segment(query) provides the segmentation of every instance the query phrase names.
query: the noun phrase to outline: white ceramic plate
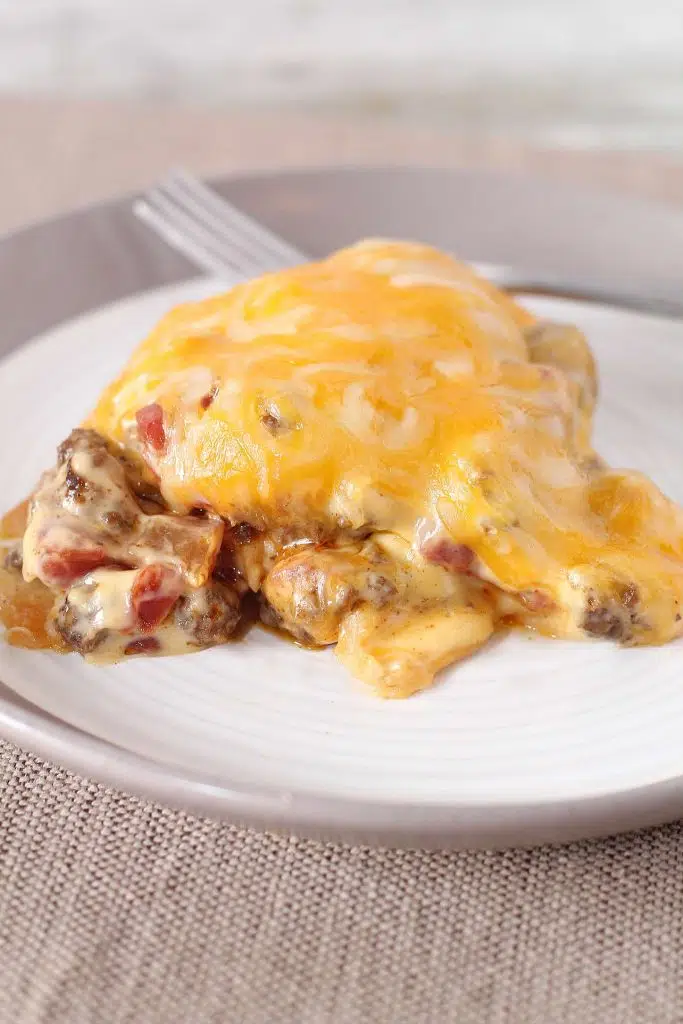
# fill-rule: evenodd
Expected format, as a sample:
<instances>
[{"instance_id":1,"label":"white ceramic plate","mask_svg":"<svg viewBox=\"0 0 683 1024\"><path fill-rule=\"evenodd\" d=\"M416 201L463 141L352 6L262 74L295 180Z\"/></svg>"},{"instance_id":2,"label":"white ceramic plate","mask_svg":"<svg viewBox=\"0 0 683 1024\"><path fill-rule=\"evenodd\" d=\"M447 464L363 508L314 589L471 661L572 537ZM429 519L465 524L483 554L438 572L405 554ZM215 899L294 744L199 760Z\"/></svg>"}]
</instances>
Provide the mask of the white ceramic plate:
<instances>
[{"instance_id":1,"label":"white ceramic plate","mask_svg":"<svg viewBox=\"0 0 683 1024\"><path fill-rule=\"evenodd\" d=\"M80 659L0 647L0 675L5 685L0 705L0 727L5 735L83 771L164 800L237 820L363 840L421 845L497 845L569 838L658 821L683 811L683 645L627 650L602 642L571 643L512 636L495 643L463 665L443 673L434 689L405 702L380 702L352 681L330 652L305 652L256 629L242 642L189 657L135 661L105 669L86 666ZM54 456L54 447L82 417L140 338L169 306L218 288L210 282L192 281L146 291L70 320L18 348L0 363L0 437L5 438L0 478L3 506L22 498ZM599 363L603 392L597 419L597 447L612 463L644 469L674 498L683 502L683 323L544 298L532 304L543 315L576 322L587 331ZM495 260L495 252L473 252Z\"/></svg>"}]
</instances>

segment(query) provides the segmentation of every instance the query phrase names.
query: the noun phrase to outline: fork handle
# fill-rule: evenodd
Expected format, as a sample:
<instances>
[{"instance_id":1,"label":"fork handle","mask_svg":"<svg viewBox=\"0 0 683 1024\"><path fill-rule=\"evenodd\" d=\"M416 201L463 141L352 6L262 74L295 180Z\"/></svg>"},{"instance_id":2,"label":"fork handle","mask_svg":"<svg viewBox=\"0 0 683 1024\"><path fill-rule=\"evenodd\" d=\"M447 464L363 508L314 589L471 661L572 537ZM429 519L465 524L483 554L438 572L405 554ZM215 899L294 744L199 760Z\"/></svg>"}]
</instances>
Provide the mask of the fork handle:
<instances>
[{"instance_id":1,"label":"fork handle","mask_svg":"<svg viewBox=\"0 0 683 1024\"><path fill-rule=\"evenodd\" d=\"M637 291L622 291L585 281L565 279L547 275L518 271L511 267L493 264L477 264L477 269L493 283L513 295L544 296L598 304L676 319L683 319L683 300L677 301L666 296L642 293Z\"/></svg>"}]
</instances>

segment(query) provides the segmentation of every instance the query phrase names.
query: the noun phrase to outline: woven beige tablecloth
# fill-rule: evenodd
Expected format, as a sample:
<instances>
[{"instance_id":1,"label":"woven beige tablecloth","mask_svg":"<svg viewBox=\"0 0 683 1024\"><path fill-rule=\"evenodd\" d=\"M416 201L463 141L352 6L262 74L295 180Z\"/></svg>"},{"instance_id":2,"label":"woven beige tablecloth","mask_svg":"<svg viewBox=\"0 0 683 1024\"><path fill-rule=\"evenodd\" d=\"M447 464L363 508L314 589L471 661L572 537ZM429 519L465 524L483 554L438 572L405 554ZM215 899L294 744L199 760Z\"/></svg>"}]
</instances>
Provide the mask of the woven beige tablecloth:
<instances>
[{"instance_id":1,"label":"woven beige tablecloth","mask_svg":"<svg viewBox=\"0 0 683 1024\"><path fill-rule=\"evenodd\" d=\"M0 1024L425 1024L672 1024L683 1020L683 829L680 824L600 842L504 853L401 853L330 845L260 834L194 818L106 789L4 744L0 749ZM683 166L663 156L532 152L507 142L445 137L423 131L349 122L6 99L0 101L0 227L12 226L150 180L173 161L206 172L264 166L341 162L486 163L589 181L677 201L683 200Z\"/></svg>"}]
</instances>

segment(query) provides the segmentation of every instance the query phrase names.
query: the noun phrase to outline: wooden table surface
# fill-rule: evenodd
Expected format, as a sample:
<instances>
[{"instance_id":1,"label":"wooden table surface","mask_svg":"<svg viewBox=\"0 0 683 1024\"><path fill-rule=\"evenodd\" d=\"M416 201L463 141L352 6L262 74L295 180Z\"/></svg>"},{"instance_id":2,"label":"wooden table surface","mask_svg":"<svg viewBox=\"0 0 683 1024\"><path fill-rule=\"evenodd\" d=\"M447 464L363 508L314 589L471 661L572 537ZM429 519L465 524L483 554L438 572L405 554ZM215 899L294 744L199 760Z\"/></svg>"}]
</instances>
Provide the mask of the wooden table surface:
<instances>
[{"instance_id":1,"label":"wooden table surface","mask_svg":"<svg viewBox=\"0 0 683 1024\"><path fill-rule=\"evenodd\" d=\"M268 113L224 113L184 107L117 102L44 100L0 97L0 135L4 157L0 163L0 230L6 230L149 183L171 166L181 164L200 174L239 172L255 169L336 164L361 165L486 166L565 179L683 203L683 163L663 154L603 151L539 150L505 138L457 135L415 126L397 126L381 120Z\"/></svg>"}]
</instances>

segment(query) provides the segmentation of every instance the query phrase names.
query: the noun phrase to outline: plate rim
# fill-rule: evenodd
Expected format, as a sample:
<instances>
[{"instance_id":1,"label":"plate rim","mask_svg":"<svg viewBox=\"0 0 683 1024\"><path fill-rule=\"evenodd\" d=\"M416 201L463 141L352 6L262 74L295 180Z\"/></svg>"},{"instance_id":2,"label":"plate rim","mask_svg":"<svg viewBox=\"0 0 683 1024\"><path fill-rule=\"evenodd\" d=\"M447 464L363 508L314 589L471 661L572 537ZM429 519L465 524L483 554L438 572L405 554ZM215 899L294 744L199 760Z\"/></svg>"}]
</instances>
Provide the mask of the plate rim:
<instances>
[{"instance_id":1,"label":"plate rim","mask_svg":"<svg viewBox=\"0 0 683 1024\"><path fill-rule=\"evenodd\" d=\"M232 784L201 774L193 775L125 749L56 718L0 683L0 737L82 775L136 795L196 814L222 818L239 825L285 830L318 838L385 846L481 848L527 846L602 836L672 820L683 812L683 776L595 797L480 804L457 802L447 805L392 802L289 792L242 783ZM0 238L0 270L13 260L13 249L21 251L24 265L39 246L55 255L55 247L45 244L50 234L69 234L70 227L93 228L95 243L107 225L134 232L134 240L143 257L135 275L121 279L122 292L102 302L98 293L78 309L56 309L48 324L37 329L28 323L28 337L9 332L0 346L0 358L12 352L39 333L110 302L198 275L195 267L140 229L129 210L134 192L24 227ZM523 174L464 168L348 168L332 166L325 168L260 172L222 176L211 180L225 193L255 183L266 187L340 176L360 180L398 174L414 180L441 174L455 188L459 180L479 178L504 189L507 183L571 198L576 202L605 203L659 219L664 212L669 223L677 221L683 255L683 214L667 204L621 196ZM37 272L49 269L49 259Z\"/></svg>"},{"instance_id":2,"label":"plate rim","mask_svg":"<svg viewBox=\"0 0 683 1024\"><path fill-rule=\"evenodd\" d=\"M679 777L621 792L583 799L541 800L519 804L478 804L462 802L444 805L356 800L338 796L299 795L253 785L228 785L201 773L178 772L173 767L125 749L51 716L20 696L10 703L0 692L0 733L3 739L100 784L201 817L219 818L237 826L290 832L317 840L376 846L421 849L497 849L529 847L603 837L635 829L663 824L678 816L683 806L683 778Z\"/></svg>"}]
</instances>

